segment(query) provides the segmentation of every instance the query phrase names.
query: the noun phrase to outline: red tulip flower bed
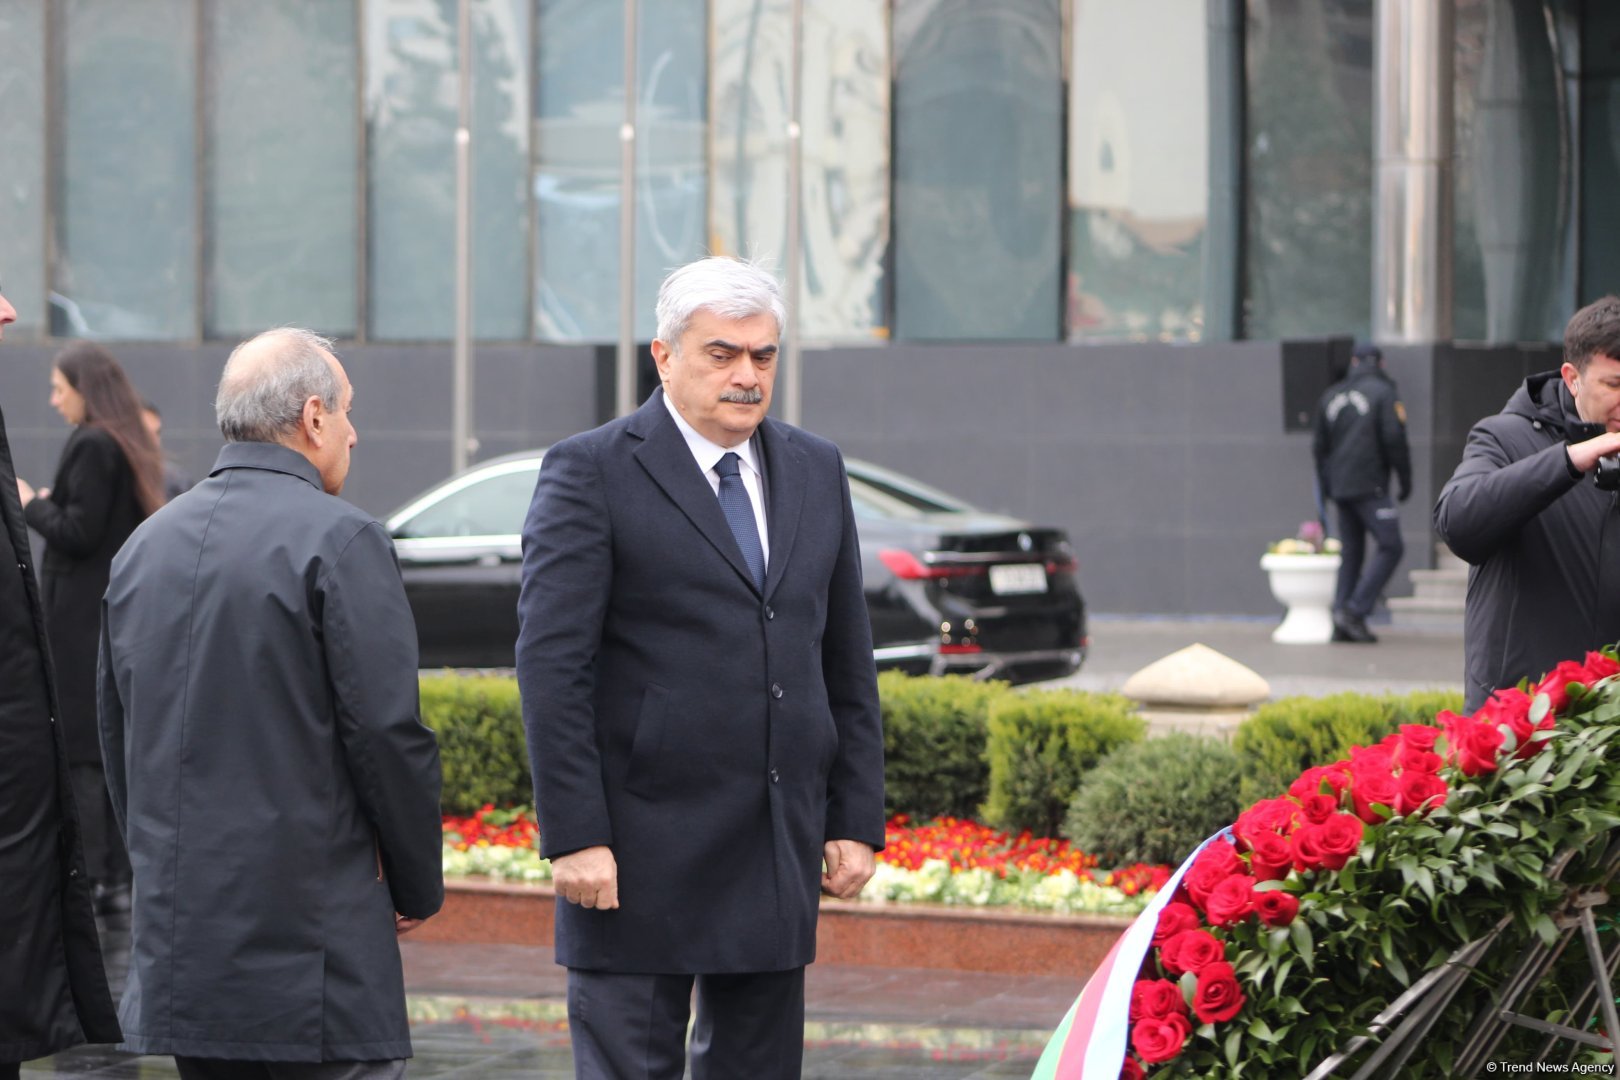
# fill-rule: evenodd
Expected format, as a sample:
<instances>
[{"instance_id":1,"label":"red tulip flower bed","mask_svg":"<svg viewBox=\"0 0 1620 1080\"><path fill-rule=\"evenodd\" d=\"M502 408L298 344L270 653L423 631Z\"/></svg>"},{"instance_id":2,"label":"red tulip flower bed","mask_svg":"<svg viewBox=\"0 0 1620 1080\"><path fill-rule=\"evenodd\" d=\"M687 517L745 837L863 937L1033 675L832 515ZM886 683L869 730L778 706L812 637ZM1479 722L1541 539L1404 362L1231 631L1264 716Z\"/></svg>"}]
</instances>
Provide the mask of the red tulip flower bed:
<instances>
[{"instance_id":1,"label":"red tulip flower bed","mask_svg":"<svg viewBox=\"0 0 1620 1080\"><path fill-rule=\"evenodd\" d=\"M969 870L988 870L1000 879L1021 872L1050 875L1066 870L1083 880L1117 889L1129 898L1155 891L1169 879L1169 867L1140 864L1098 874L1099 858L1081 851L1066 840L1035 837L1027 831L1012 835L972 821L947 817L914 826L907 815L899 814L889 820L885 832L885 849L876 856L880 863L917 872L929 860L942 860L954 874Z\"/></svg>"},{"instance_id":2,"label":"red tulip flower bed","mask_svg":"<svg viewBox=\"0 0 1620 1080\"><path fill-rule=\"evenodd\" d=\"M1135 914L1169 877L1169 867L1138 864L1116 870L1099 870L1099 860L1060 839L1037 838L1026 832L1013 835L970 821L946 817L916 826L903 814L886 823L886 849L878 855L878 873L863 893L862 900L927 902L974 907L1022 907L1058 913ZM446 816L443 820L445 873L449 876L481 875L503 880L543 883L550 880L550 865L538 857L538 826L532 810L522 808L501 810L487 804L470 817Z\"/></svg>"},{"instance_id":3,"label":"red tulip flower bed","mask_svg":"<svg viewBox=\"0 0 1620 1080\"><path fill-rule=\"evenodd\" d=\"M499 810L487 803L472 817L444 816L443 821L444 843L458 852L476 846L531 849L537 849L539 832L534 812L527 807Z\"/></svg>"}]
</instances>

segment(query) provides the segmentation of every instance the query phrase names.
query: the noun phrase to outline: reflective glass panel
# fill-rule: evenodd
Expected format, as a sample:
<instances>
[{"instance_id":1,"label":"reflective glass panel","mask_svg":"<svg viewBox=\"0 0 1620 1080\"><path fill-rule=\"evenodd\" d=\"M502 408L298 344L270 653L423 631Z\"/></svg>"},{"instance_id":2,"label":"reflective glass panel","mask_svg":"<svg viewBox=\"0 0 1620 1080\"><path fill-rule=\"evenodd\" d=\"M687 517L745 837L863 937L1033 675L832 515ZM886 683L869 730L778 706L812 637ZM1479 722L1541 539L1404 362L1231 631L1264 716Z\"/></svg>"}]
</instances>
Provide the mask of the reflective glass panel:
<instances>
[{"instance_id":1,"label":"reflective glass panel","mask_svg":"<svg viewBox=\"0 0 1620 1080\"><path fill-rule=\"evenodd\" d=\"M7 339L15 340L39 337L45 325L44 253L44 134L44 0L0 0L0 119L0 234L0 289L17 311L18 321L5 329Z\"/></svg>"},{"instance_id":2,"label":"reflective glass panel","mask_svg":"<svg viewBox=\"0 0 1620 1080\"><path fill-rule=\"evenodd\" d=\"M377 338L397 340L447 340L454 332L455 156L458 92L457 0L366 0L365 9L366 101L370 162L369 279L371 333ZM527 176L530 31L527 0L474 0L472 9L474 94L472 141L472 253L474 334L483 339L524 339L527 335Z\"/></svg>"},{"instance_id":3,"label":"reflective glass panel","mask_svg":"<svg viewBox=\"0 0 1620 1080\"><path fill-rule=\"evenodd\" d=\"M1368 334L1371 318L1373 59L1372 0L1248 0L1246 39L1247 86L1244 305L1245 336L1258 339Z\"/></svg>"},{"instance_id":4,"label":"reflective glass panel","mask_svg":"<svg viewBox=\"0 0 1620 1080\"><path fill-rule=\"evenodd\" d=\"M1581 306L1608 294L1620 292L1620 6L1587 4L1584 9L1580 146L1581 186L1579 234Z\"/></svg>"},{"instance_id":5,"label":"reflective glass panel","mask_svg":"<svg viewBox=\"0 0 1620 1080\"><path fill-rule=\"evenodd\" d=\"M1207 17L1203 0L1135 0L1130 5L1102 0L1074 0L1070 114L1070 202L1069 329L1071 337L1200 338L1203 324L1203 243L1208 206L1208 62Z\"/></svg>"},{"instance_id":6,"label":"reflective glass panel","mask_svg":"<svg viewBox=\"0 0 1620 1080\"><path fill-rule=\"evenodd\" d=\"M620 127L624 118L622 5L600 0L538 0L539 49L534 170L536 277L535 318L538 337L556 341L616 341L619 324ZM707 33L705 0L643 0L637 37L638 137L636 145L635 309L637 338L648 341L655 331L653 307L658 285L670 270L705 254L707 243Z\"/></svg>"},{"instance_id":7,"label":"reflective glass panel","mask_svg":"<svg viewBox=\"0 0 1620 1080\"><path fill-rule=\"evenodd\" d=\"M1059 0L894 0L893 35L896 64L894 91L894 331L908 339L1055 340L1061 325L1060 232L1063 226L1061 21Z\"/></svg>"},{"instance_id":8,"label":"reflective glass panel","mask_svg":"<svg viewBox=\"0 0 1620 1080\"><path fill-rule=\"evenodd\" d=\"M207 29L208 308L207 331L209 337L239 337L275 325L296 325L339 336L352 336L357 328L358 163L356 18L353 0L212 0L203 6Z\"/></svg>"},{"instance_id":9,"label":"reflective glass panel","mask_svg":"<svg viewBox=\"0 0 1620 1080\"><path fill-rule=\"evenodd\" d=\"M1568 208L1562 194L1572 184L1564 141L1568 136L1553 48L1548 35L1549 11L1512 0L1457 0L1455 16L1455 144L1454 335L1458 339L1504 342L1562 339L1565 242Z\"/></svg>"},{"instance_id":10,"label":"reflective glass panel","mask_svg":"<svg viewBox=\"0 0 1620 1080\"><path fill-rule=\"evenodd\" d=\"M887 12L883 0L848 0L839 4L805 5L803 39L802 152L802 288L799 300L800 329L805 338L827 341L860 341L883 335L884 263L888 239L889 77ZM715 36L712 81L712 183L710 199L714 252L761 257L785 276L789 100L791 76L791 0L714 0Z\"/></svg>"},{"instance_id":11,"label":"reflective glass panel","mask_svg":"<svg viewBox=\"0 0 1620 1080\"><path fill-rule=\"evenodd\" d=\"M52 331L59 336L126 339L190 339L197 335L194 123L196 27L192 0L65 0L61 5L61 139L59 211L51 313Z\"/></svg>"}]
</instances>

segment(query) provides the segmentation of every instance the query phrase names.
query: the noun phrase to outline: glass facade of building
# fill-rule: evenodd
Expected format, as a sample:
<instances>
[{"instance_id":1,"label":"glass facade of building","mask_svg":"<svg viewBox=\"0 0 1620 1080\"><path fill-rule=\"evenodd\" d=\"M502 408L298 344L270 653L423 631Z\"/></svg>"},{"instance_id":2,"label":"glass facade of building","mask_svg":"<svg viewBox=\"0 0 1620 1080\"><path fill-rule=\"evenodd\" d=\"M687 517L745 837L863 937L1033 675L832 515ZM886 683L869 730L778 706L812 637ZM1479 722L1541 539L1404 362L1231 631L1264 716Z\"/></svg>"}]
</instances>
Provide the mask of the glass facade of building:
<instances>
[{"instance_id":1,"label":"glass facade of building","mask_svg":"<svg viewBox=\"0 0 1620 1080\"><path fill-rule=\"evenodd\" d=\"M1373 197L1373 0L844 0L803 5L800 329L807 342L1270 339L1366 332L1370 322ZM299 324L360 341L446 341L453 333L457 0L0 0L0 283L19 311L18 339L230 340L270 324ZM1455 336L1492 342L1550 338L1578 303L1620 287L1613 192L1620 183L1620 14L1601 4L1455 0ZM484 341L607 342L618 337L623 6L613 0L472 0L474 333ZM639 338L652 335L652 295L668 269L710 251L757 256L786 276L792 0L641 0L636 80L635 283ZM1216 33L1218 10L1242 31Z\"/></svg>"}]
</instances>

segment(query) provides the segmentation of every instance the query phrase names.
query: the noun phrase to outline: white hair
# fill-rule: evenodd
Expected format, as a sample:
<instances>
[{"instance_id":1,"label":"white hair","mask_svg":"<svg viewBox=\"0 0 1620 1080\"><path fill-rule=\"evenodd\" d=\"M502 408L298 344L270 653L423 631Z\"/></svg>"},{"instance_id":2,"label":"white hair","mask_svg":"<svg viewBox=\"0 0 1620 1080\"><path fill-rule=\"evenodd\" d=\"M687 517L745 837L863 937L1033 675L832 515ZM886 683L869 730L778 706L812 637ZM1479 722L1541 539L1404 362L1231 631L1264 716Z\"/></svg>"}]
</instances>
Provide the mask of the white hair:
<instances>
[{"instance_id":1,"label":"white hair","mask_svg":"<svg viewBox=\"0 0 1620 1080\"><path fill-rule=\"evenodd\" d=\"M340 405L341 384L329 359L332 341L305 329L281 328L266 331L238 345L231 354L222 373L215 404L217 423L226 442L280 442L301 424L305 402L312 396L318 398L326 410L335 411Z\"/></svg>"},{"instance_id":2,"label":"white hair","mask_svg":"<svg viewBox=\"0 0 1620 1080\"><path fill-rule=\"evenodd\" d=\"M676 350L696 311L706 310L722 318L738 320L768 313L775 320L779 335L785 325L786 311L780 288L774 276L760 262L724 256L713 256L687 264L671 272L661 284L656 304L657 337Z\"/></svg>"}]
</instances>

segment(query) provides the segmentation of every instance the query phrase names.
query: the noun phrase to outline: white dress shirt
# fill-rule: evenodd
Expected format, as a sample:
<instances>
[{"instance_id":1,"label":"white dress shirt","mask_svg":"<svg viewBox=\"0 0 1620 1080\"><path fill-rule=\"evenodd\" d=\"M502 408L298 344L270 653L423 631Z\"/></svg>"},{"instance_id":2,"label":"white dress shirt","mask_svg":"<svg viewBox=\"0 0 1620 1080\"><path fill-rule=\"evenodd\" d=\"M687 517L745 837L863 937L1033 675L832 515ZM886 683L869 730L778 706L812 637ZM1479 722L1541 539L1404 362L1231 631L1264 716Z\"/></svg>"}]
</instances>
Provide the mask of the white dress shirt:
<instances>
[{"instance_id":1,"label":"white dress shirt","mask_svg":"<svg viewBox=\"0 0 1620 1080\"><path fill-rule=\"evenodd\" d=\"M722 447L697 432L681 415L666 393L663 397L664 404L684 438L702 473L718 499L720 478L714 467L727 452L737 453L740 460L739 473L750 500L756 523L765 564L768 570L770 549L766 520L763 481L753 438L733 447Z\"/></svg>"}]
</instances>

